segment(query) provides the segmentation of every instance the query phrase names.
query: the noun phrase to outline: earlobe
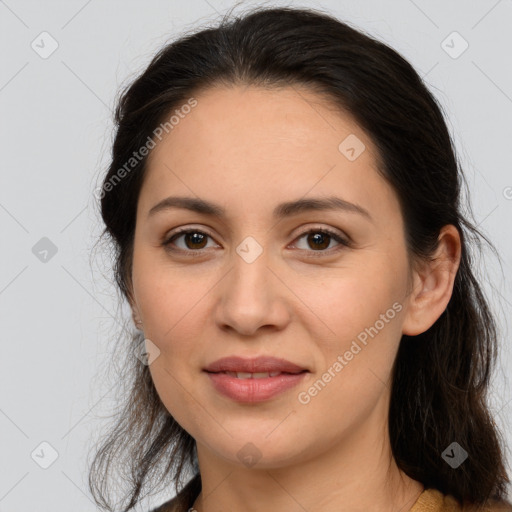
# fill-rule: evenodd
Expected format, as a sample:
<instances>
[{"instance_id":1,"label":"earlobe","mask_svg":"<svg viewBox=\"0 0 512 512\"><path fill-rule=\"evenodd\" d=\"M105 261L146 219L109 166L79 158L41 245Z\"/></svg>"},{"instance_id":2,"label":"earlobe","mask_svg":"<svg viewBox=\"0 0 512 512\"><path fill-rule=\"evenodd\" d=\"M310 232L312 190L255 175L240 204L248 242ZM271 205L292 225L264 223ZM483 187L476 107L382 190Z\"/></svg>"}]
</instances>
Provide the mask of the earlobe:
<instances>
[{"instance_id":1,"label":"earlobe","mask_svg":"<svg viewBox=\"0 0 512 512\"><path fill-rule=\"evenodd\" d=\"M132 307L132 318L134 323L137 328L137 329L141 330L143 329L143 325L138 313L134 307Z\"/></svg>"},{"instance_id":2,"label":"earlobe","mask_svg":"<svg viewBox=\"0 0 512 512\"><path fill-rule=\"evenodd\" d=\"M141 330L143 329L143 325L141 320L139 311L134 298L133 299L133 294L130 293L129 299L128 299L132 314L132 319L137 329Z\"/></svg>"},{"instance_id":3,"label":"earlobe","mask_svg":"<svg viewBox=\"0 0 512 512\"><path fill-rule=\"evenodd\" d=\"M401 332L406 335L413 336L423 333L431 327L446 309L452 295L455 278L459 267L461 254L461 244L459 232L455 226L449 225L443 227L438 238L438 246L431 261L425 261L421 269L413 271L413 289L408 298L406 312Z\"/></svg>"}]
</instances>

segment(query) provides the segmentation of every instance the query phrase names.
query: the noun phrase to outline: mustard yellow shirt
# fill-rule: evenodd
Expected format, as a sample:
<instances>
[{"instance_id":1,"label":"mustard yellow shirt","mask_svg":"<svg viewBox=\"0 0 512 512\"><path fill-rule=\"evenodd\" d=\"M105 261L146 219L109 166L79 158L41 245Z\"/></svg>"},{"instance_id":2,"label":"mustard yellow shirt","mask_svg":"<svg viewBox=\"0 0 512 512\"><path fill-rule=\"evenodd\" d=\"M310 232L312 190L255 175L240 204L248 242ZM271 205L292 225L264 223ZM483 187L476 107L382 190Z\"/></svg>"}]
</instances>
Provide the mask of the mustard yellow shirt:
<instances>
[{"instance_id":1,"label":"mustard yellow shirt","mask_svg":"<svg viewBox=\"0 0 512 512\"><path fill-rule=\"evenodd\" d=\"M436 489L425 489L412 507L409 512L462 512L460 511L499 512L512 511L512 505L506 501L500 502L493 502L487 505L483 505L479 506L475 505L468 507L461 507L454 497L449 495L445 495Z\"/></svg>"},{"instance_id":2,"label":"mustard yellow shirt","mask_svg":"<svg viewBox=\"0 0 512 512\"><path fill-rule=\"evenodd\" d=\"M506 501L500 502L493 502L485 506L471 506L461 507L453 496L445 495L436 489L426 489L420 495L408 512L508 512L512 512L512 505ZM189 512L194 512L192 506L199 493L194 491L190 481L179 494L184 501L181 507L178 501L179 497L175 497L150 512Z\"/></svg>"}]
</instances>

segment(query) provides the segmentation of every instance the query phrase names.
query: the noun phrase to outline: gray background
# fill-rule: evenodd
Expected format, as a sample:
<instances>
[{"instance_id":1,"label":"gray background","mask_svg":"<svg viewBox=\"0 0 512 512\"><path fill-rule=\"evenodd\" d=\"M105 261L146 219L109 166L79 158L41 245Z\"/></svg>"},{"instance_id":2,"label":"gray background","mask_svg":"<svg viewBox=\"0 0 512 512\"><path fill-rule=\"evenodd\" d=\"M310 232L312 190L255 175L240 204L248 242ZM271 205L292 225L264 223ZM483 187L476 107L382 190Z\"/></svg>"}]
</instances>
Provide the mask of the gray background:
<instances>
[{"instance_id":1,"label":"gray background","mask_svg":"<svg viewBox=\"0 0 512 512\"><path fill-rule=\"evenodd\" d=\"M0 312L2 332L0 419L0 511L95 511L86 487L86 458L92 442L106 425L106 417L115 403L115 379L107 375L113 364L112 349L127 309L118 306L116 293L109 280L108 255L92 249L101 229L93 192L108 162L112 131L111 112L118 89L140 72L160 45L182 32L214 20L234 3L219 0L157 1L28 1L0 0L0 131L1 150L0 224L2 243L0 274ZM502 350L492 389L491 400L498 424L512 448L512 395L507 377L512 367L511 339L506 321L512 309L511 273L512 269L512 182L511 163L512 75L510 55L512 48L512 1L377 0L323 1L292 4L322 8L389 43L414 65L444 107L470 187L476 222L497 246L502 258L503 268L489 251L479 263L487 292L500 319ZM174 494L172 490L146 501L142 511ZM39 443L48 442L59 455L46 470L39 465L51 462L52 449ZM257 2L243 2L238 11ZM288 5L281 1L265 5ZM53 44L59 47L49 56Z\"/></svg>"}]
</instances>

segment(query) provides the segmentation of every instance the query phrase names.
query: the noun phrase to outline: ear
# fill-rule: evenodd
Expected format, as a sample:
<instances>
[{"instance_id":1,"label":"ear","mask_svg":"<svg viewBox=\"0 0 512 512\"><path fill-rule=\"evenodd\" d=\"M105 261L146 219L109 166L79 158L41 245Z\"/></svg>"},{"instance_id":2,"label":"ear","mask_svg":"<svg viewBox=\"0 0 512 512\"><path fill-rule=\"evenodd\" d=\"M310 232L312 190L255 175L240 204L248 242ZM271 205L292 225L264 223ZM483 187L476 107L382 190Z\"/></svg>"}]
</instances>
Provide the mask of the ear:
<instances>
[{"instance_id":1,"label":"ear","mask_svg":"<svg viewBox=\"0 0 512 512\"><path fill-rule=\"evenodd\" d=\"M411 336L421 334L430 328L445 310L452 295L455 277L459 267L461 255L461 244L459 232L455 226L450 224L443 227L440 232L438 239L438 245L433 260L424 262L421 269L413 271L413 282L412 291L408 299L407 309L402 327L402 333Z\"/></svg>"},{"instance_id":2,"label":"ear","mask_svg":"<svg viewBox=\"0 0 512 512\"><path fill-rule=\"evenodd\" d=\"M133 293L130 292L128 297L128 301L131 309L132 315L132 319L137 329L142 330L143 326L140 316L140 314L135 300L133 296Z\"/></svg>"}]
</instances>

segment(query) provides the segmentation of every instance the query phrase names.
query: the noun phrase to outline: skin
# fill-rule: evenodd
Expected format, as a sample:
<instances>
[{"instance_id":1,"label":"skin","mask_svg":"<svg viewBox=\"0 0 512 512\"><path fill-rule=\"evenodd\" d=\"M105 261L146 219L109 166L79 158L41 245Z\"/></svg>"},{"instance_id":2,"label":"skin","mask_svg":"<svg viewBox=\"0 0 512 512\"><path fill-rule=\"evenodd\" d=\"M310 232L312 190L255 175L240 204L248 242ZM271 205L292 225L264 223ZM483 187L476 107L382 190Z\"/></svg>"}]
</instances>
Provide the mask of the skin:
<instances>
[{"instance_id":1,"label":"skin","mask_svg":"<svg viewBox=\"0 0 512 512\"><path fill-rule=\"evenodd\" d=\"M445 226L440 234L436 262L413 265L405 244L404 225L396 193L377 172L375 146L354 120L311 91L296 86L270 90L252 86L214 87L195 96L199 104L153 148L138 203L134 248L131 302L134 320L142 323L145 336L161 351L149 367L158 394L171 415L196 440L203 490L193 507L200 512L237 510L256 511L280 510L317 512L410 510L424 486L401 472L392 457L387 426L391 371L402 334L415 335L427 330L447 307L460 259L460 239L455 226ZM265 354L284 358L310 370L302 384L260 404L238 403L217 393L202 369L219 358L230 355L255 356ZM402 308L307 405L298 402L298 393L311 387L366 328L372 326L396 302ZM277 221L270 215L277 204L306 197L324 197L333 195L363 207L370 213L372 220L348 211L307 211ZM175 207L147 216L151 207L168 196L198 197L224 206L227 215L221 219ZM320 249L305 231L329 228L352 241L348 248L330 237ZM254 237L264 252L250 264L235 251L247 236ZM211 236L199 241L182 236L174 240L175 252L161 245L179 227L191 227ZM367 148L352 162L337 147L351 133ZM257 448L260 458L255 466L247 467L236 455L249 441Z\"/></svg>"}]
</instances>

